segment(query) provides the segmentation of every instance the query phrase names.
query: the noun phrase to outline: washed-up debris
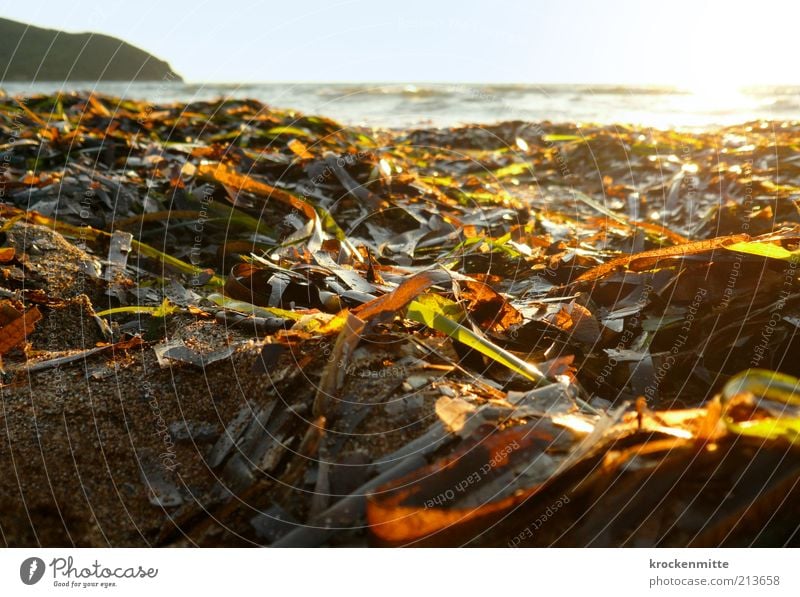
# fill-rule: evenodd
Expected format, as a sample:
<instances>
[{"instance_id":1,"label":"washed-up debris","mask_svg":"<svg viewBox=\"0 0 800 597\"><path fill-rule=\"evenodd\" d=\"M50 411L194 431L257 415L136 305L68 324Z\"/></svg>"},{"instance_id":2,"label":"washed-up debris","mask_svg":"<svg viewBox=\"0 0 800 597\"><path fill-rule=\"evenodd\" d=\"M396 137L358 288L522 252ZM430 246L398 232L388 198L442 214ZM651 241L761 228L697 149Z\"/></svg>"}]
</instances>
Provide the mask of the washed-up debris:
<instances>
[{"instance_id":1,"label":"washed-up debris","mask_svg":"<svg viewBox=\"0 0 800 597\"><path fill-rule=\"evenodd\" d=\"M703 409L665 411L647 414L644 421L630 416L615 424L603 424L599 434L584 435L594 427L590 420L556 416L501 431L486 431L486 437L474 438L448 458L377 489L369 504L368 519L374 538L387 545L447 545L469 543L481 545L567 545L598 546L621 545L741 545L758 539L747 533L757 530L773 537L791 538L795 526L782 527L791 516L779 499L797 497L795 488L800 471L791 461L778 465L778 460L796 452L792 445L762 442L766 438L776 438L788 432L789 442L797 438L798 413L793 409L762 419L751 411L745 424L735 422L738 404L769 403L791 407L797 404L800 380L753 369L730 381L721 395ZM723 488L736 493L735 503L719 492ZM571 443L578 447L578 457L568 458ZM761 438L761 443L741 441L741 437ZM736 527L746 517L749 532ZM753 470L759 462L771 472ZM571 433L558 432L560 426Z\"/></svg>"},{"instance_id":2,"label":"washed-up debris","mask_svg":"<svg viewBox=\"0 0 800 597\"><path fill-rule=\"evenodd\" d=\"M161 360L168 359L166 360L190 364L198 368L202 369L220 360L229 358L235 351L237 347L233 346L209 353L200 353L192 350L181 343L178 343L161 352Z\"/></svg>"},{"instance_id":3,"label":"washed-up debris","mask_svg":"<svg viewBox=\"0 0 800 597\"><path fill-rule=\"evenodd\" d=\"M27 366L25 370L28 374L42 372L50 369L59 368L79 361L83 361L95 355L107 352L112 352L116 350L127 350L138 347L143 343L140 337L135 337L129 340L123 340L113 344L106 344L72 354L37 362Z\"/></svg>"},{"instance_id":4,"label":"washed-up debris","mask_svg":"<svg viewBox=\"0 0 800 597\"><path fill-rule=\"evenodd\" d=\"M20 312L13 306L7 302L0 305L0 355L4 354L26 340L33 330L36 323L41 320L42 316L37 306L25 312Z\"/></svg>"},{"instance_id":5,"label":"washed-up debris","mask_svg":"<svg viewBox=\"0 0 800 597\"><path fill-rule=\"evenodd\" d=\"M58 94L16 100L0 96L0 136L16 140L0 149L0 349L7 436L0 440L0 466L32 465L0 482L0 525L7 543L118 545L728 545L796 543L798 392L800 173L795 156L800 124L756 122L700 132L662 131L635 127L515 122L437 130L389 131L347 128L324 118L270 108L256 101L230 99L159 106L95 94ZM93 509L87 512L49 478L50 471L77 471Z\"/></svg>"},{"instance_id":6,"label":"washed-up debris","mask_svg":"<svg viewBox=\"0 0 800 597\"><path fill-rule=\"evenodd\" d=\"M277 317L249 317L238 313L227 311L221 311L216 314L216 320L222 324L229 328L237 327L243 330L252 329L254 335L269 335L273 334L279 330L289 328L292 324L290 320L284 319Z\"/></svg>"}]
</instances>

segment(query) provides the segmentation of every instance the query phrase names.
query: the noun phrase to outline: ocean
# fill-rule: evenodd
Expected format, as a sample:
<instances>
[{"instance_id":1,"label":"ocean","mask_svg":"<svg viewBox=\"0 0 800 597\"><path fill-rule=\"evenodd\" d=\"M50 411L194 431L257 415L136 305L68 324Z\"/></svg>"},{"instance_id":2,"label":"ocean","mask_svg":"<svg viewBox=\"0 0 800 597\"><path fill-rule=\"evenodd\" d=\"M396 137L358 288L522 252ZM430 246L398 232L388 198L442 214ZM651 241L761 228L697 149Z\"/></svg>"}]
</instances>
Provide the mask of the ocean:
<instances>
[{"instance_id":1,"label":"ocean","mask_svg":"<svg viewBox=\"0 0 800 597\"><path fill-rule=\"evenodd\" d=\"M212 100L221 97L254 98L272 106L328 116L345 124L392 128L428 126L445 127L468 123L488 124L510 120L564 122L623 123L662 128L701 129L761 119L785 121L800 119L800 87L711 88L702 90L686 90L673 87L590 85L390 84L302 83L212 84L154 82L150 83L8 83L0 86L7 93L16 95L89 90L156 103L178 101Z\"/></svg>"}]
</instances>

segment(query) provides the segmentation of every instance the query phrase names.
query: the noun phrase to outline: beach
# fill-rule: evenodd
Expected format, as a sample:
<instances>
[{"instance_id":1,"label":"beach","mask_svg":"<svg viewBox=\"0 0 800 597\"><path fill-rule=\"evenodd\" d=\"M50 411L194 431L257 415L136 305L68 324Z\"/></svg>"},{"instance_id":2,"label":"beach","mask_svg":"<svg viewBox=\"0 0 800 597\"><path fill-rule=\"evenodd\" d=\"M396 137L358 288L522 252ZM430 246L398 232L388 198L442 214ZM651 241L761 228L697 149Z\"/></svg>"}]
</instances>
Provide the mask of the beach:
<instances>
[{"instance_id":1,"label":"beach","mask_svg":"<svg viewBox=\"0 0 800 597\"><path fill-rule=\"evenodd\" d=\"M796 544L798 381L800 167L796 156L800 106L779 104L790 90L760 90L713 114L684 109L694 96L672 89L411 86L324 90L239 87L220 100L220 90L152 84L153 89L108 87L101 92L0 97L0 191L3 400L0 466L13 474L0 477L0 530L8 546L478 545L483 546L735 546ZM656 95L674 108L645 111Z\"/></svg>"}]
</instances>

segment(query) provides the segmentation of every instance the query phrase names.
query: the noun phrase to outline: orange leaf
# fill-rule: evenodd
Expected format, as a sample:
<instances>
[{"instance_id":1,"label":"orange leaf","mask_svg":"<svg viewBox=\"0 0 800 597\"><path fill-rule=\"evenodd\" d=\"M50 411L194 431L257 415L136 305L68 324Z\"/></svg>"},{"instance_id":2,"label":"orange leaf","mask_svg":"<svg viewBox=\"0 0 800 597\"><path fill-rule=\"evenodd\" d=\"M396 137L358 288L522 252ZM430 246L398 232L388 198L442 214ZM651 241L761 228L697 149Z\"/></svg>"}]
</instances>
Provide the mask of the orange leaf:
<instances>
[{"instance_id":1,"label":"orange leaf","mask_svg":"<svg viewBox=\"0 0 800 597\"><path fill-rule=\"evenodd\" d=\"M575 282L582 282L593 281L606 276L620 268L636 271L642 271L654 268L659 262L667 259L687 256L715 250L730 244L748 241L751 237L746 234L738 234L693 242L619 257L589 270L576 279Z\"/></svg>"},{"instance_id":2,"label":"orange leaf","mask_svg":"<svg viewBox=\"0 0 800 597\"><path fill-rule=\"evenodd\" d=\"M198 175L210 177L222 185L230 186L239 192L243 191L267 198L273 198L303 213L307 218L312 220L316 219L316 212L312 206L298 197L286 191L279 189L268 184L254 179L247 175L237 172L234 168L222 163L202 163L197 170Z\"/></svg>"},{"instance_id":3,"label":"orange leaf","mask_svg":"<svg viewBox=\"0 0 800 597\"><path fill-rule=\"evenodd\" d=\"M460 290L459 294L461 298L465 298L469 303L467 309L473 319L484 329L495 331L504 331L515 325L522 323L523 319L521 313L511 305L497 292L488 285L482 282L470 280L458 282Z\"/></svg>"},{"instance_id":4,"label":"orange leaf","mask_svg":"<svg viewBox=\"0 0 800 597\"><path fill-rule=\"evenodd\" d=\"M467 490L471 491L497 482L515 463L532 462L550 446L558 430L543 420L534 423L510 428L486 436L475 444L468 442L446 458L378 488L367 500L367 520L371 534L384 545L400 545L419 541L429 536L456 533L473 525L477 528L490 526L493 521L527 499L541 488L541 484L533 484L504 497L472 506L459 506L458 502Z\"/></svg>"},{"instance_id":5,"label":"orange leaf","mask_svg":"<svg viewBox=\"0 0 800 597\"><path fill-rule=\"evenodd\" d=\"M0 263L8 263L14 259L15 255L15 247L5 247L0 249Z\"/></svg>"},{"instance_id":6,"label":"orange leaf","mask_svg":"<svg viewBox=\"0 0 800 597\"><path fill-rule=\"evenodd\" d=\"M100 116L107 118L111 118L112 116L108 109L106 107L94 94L89 94L88 100L92 108L92 112Z\"/></svg>"},{"instance_id":7,"label":"orange leaf","mask_svg":"<svg viewBox=\"0 0 800 597\"><path fill-rule=\"evenodd\" d=\"M643 221L631 221L631 225L635 227L667 238L672 242L676 244L682 244L690 242L689 239L661 225Z\"/></svg>"},{"instance_id":8,"label":"orange leaf","mask_svg":"<svg viewBox=\"0 0 800 597\"><path fill-rule=\"evenodd\" d=\"M313 409L314 416L326 415L331 417L330 402L336 398L343 383L350 356L357 346L368 323L375 318L396 313L432 285L450 279L449 274L442 271L427 271L416 275L403 282L392 292L368 302L349 312L345 310L338 315L347 315L344 327L340 331L328 362L323 371L318 387Z\"/></svg>"},{"instance_id":9,"label":"orange leaf","mask_svg":"<svg viewBox=\"0 0 800 597\"><path fill-rule=\"evenodd\" d=\"M449 274L442 271L427 271L415 275L402 283L392 292L368 302L352 310L361 319L367 322L379 315L394 313L402 309L423 292L433 285L450 280Z\"/></svg>"},{"instance_id":10,"label":"orange leaf","mask_svg":"<svg viewBox=\"0 0 800 597\"><path fill-rule=\"evenodd\" d=\"M43 318L37 307L34 307L25 313L0 329L0 354L5 354L19 344L24 341L33 330L36 322Z\"/></svg>"},{"instance_id":11,"label":"orange leaf","mask_svg":"<svg viewBox=\"0 0 800 597\"><path fill-rule=\"evenodd\" d=\"M296 139L291 139L287 144L290 150L296 155L302 159L313 159L314 155L310 153L308 149L303 143Z\"/></svg>"},{"instance_id":12,"label":"orange leaf","mask_svg":"<svg viewBox=\"0 0 800 597\"><path fill-rule=\"evenodd\" d=\"M601 334L600 326L591 311L582 305L573 302L572 304L562 306L559 311L545 318L545 319L580 342L591 343L597 342Z\"/></svg>"}]
</instances>

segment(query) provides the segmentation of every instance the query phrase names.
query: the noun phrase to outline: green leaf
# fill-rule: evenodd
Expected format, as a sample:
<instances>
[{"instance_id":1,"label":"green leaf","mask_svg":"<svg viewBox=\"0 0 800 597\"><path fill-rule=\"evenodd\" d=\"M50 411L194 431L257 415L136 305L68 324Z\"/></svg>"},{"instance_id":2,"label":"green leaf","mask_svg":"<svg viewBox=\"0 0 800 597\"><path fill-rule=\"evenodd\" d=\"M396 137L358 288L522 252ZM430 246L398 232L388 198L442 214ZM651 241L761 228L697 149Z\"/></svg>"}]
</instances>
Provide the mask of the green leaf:
<instances>
[{"instance_id":1,"label":"green leaf","mask_svg":"<svg viewBox=\"0 0 800 597\"><path fill-rule=\"evenodd\" d=\"M205 275L207 272L201 268L190 264L160 251L151 246L133 239L131 242L131 246L138 254L155 259L164 265L183 273L195 276ZM208 284L216 286L224 286L225 281L220 277L212 274L209 279Z\"/></svg>"},{"instance_id":2,"label":"green leaf","mask_svg":"<svg viewBox=\"0 0 800 597\"><path fill-rule=\"evenodd\" d=\"M731 378L723 388L722 397L724 403L729 402L734 396L744 393L749 393L762 398L789 405L800 406L800 380L790 375L764 369L748 369Z\"/></svg>"},{"instance_id":3,"label":"green leaf","mask_svg":"<svg viewBox=\"0 0 800 597\"><path fill-rule=\"evenodd\" d=\"M104 317L109 315L125 313L130 314L148 314L154 317L164 317L180 310L177 306L173 305L165 298L160 306L156 307L148 306L129 306L113 308L96 313L97 316Z\"/></svg>"},{"instance_id":4,"label":"green leaf","mask_svg":"<svg viewBox=\"0 0 800 597\"><path fill-rule=\"evenodd\" d=\"M725 422L728 430L741 435L773 440L783 437L794 443L800 443L800 418L770 418L736 423L726 418Z\"/></svg>"},{"instance_id":5,"label":"green leaf","mask_svg":"<svg viewBox=\"0 0 800 597\"><path fill-rule=\"evenodd\" d=\"M153 317L164 317L177 311L178 311L178 306L172 305L168 299L164 298L162 304L152 312Z\"/></svg>"},{"instance_id":6,"label":"green leaf","mask_svg":"<svg viewBox=\"0 0 800 597\"><path fill-rule=\"evenodd\" d=\"M781 260L788 261L794 259L800 258L800 251L790 251L776 244L761 242L738 242L724 247L732 251Z\"/></svg>"},{"instance_id":7,"label":"green leaf","mask_svg":"<svg viewBox=\"0 0 800 597\"><path fill-rule=\"evenodd\" d=\"M544 380L545 376L536 366L521 359L452 319L462 313L460 307L455 303L435 294L429 294L420 297L409 304L407 312L407 318L418 322L443 333L490 358L532 381L537 382Z\"/></svg>"},{"instance_id":8,"label":"green leaf","mask_svg":"<svg viewBox=\"0 0 800 597\"><path fill-rule=\"evenodd\" d=\"M800 407L800 380L792 376L772 371L759 369L749 369L733 377L724 387L722 393L722 404L727 408L735 398L740 398L744 395L749 395L756 405L777 416L760 418L749 421L735 421L728 415L723 416L723 420L728 430L736 434L767 439L777 439L782 437L793 443L800 443L800 414L797 407ZM769 402L777 403L780 408L769 408Z\"/></svg>"},{"instance_id":9,"label":"green leaf","mask_svg":"<svg viewBox=\"0 0 800 597\"><path fill-rule=\"evenodd\" d=\"M213 293L207 296L207 299L221 307L249 315L270 318L278 317L297 321L306 315L304 314L278 308L256 306L250 303L229 298L219 293Z\"/></svg>"},{"instance_id":10,"label":"green leaf","mask_svg":"<svg viewBox=\"0 0 800 597\"><path fill-rule=\"evenodd\" d=\"M494 239L482 237L473 237L466 239L455 246L448 254L459 254L470 247L476 247L476 249L482 245L489 249L490 253L503 253L514 259L522 258L523 254L519 250L509 243L511 237L510 233Z\"/></svg>"},{"instance_id":11,"label":"green leaf","mask_svg":"<svg viewBox=\"0 0 800 597\"><path fill-rule=\"evenodd\" d=\"M449 176L419 176L418 180L425 183L445 187L451 187L456 184L455 179Z\"/></svg>"},{"instance_id":12,"label":"green leaf","mask_svg":"<svg viewBox=\"0 0 800 597\"><path fill-rule=\"evenodd\" d=\"M527 173L532 173L532 168L529 164L523 163L514 163L509 165L495 170L491 173L493 177L499 179L511 176L518 176Z\"/></svg>"},{"instance_id":13,"label":"green leaf","mask_svg":"<svg viewBox=\"0 0 800 597\"><path fill-rule=\"evenodd\" d=\"M511 200L511 196L504 191L493 192L477 191L465 191L461 189L453 189L454 193L458 195L458 199L463 205L468 206L475 204L496 204Z\"/></svg>"},{"instance_id":14,"label":"green leaf","mask_svg":"<svg viewBox=\"0 0 800 597\"><path fill-rule=\"evenodd\" d=\"M582 136L566 134L547 134L542 136L542 141L549 143L561 142L574 141L583 141L584 139Z\"/></svg>"},{"instance_id":15,"label":"green leaf","mask_svg":"<svg viewBox=\"0 0 800 597\"><path fill-rule=\"evenodd\" d=\"M194 199L189 202L202 210L204 209L218 215L227 226L234 224L248 230L273 238L277 235L273 228L267 225L266 220L254 217L246 213L218 201L206 201L204 205L200 200ZM206 220L207 223L212 220Z\"/></svg>"},{"instance_id":16,"label":"green leaf","mask_svg":"<svg viewBox=\"0 0 800 597\"><path fill-rule=\"evenodd\" d=\"M289 135L298 137L309 138L313 136L308 132L297 127L289 126L276 126L266 131L264 135L272 136Z\"/></svg>"}]
</instances>

